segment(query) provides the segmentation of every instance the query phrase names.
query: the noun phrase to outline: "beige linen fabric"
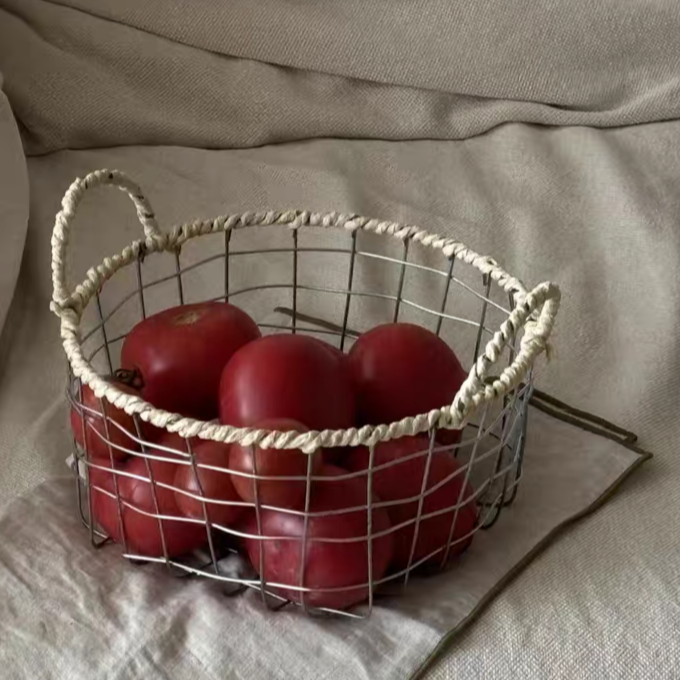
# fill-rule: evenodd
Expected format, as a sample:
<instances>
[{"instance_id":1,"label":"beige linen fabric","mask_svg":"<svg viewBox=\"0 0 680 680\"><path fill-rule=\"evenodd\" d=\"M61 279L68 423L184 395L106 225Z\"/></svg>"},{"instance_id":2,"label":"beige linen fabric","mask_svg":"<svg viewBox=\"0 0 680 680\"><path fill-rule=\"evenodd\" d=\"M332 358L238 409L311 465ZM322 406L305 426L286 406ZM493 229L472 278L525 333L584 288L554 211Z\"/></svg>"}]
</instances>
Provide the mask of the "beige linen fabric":
<instances>
[{"instance_id":1,"label":"beige linen fabric","mask_svg":"<svg viewBox=\"0 0 680 680\"><path fill-rule=\"evenodd\" d=\"M156 566L133 566L122 559L119 550L112 546L94 552L75 509L72 479L51 480L12 503L0 517L0 582L4 595L0 603L0 662L6 678L43 677L74 680L98 678L135 679L141 678L270 680L274 679L387 680L409 677L445 633L467 615L489 588L552 528L590 503L639 456L611 441L574 428L532 410L533 425L526 451L526 476L512 513L503 513L494 531L481 534L451 573L427 579L412 579L407 595L378 599L369 620L314 620L294 611L267 612L254 590L227 600L218 584L207 579L176 579ZM557 465L565 439L579 447L569 459Z\"/></svg>"},{"instance_id":2,"label":"beige linen fabric","mask_svg":"<svg viewBox=\"0 0 680 680\"><path fill-rule=\"evenodd\" d=\"M46 309L50 294L49 235L60 198L73 177L106 165L123 169L139 181L154 204L162 225L257 206L310 206L385 215L457 236L484 252L499 254L502 263L529 283L548 278L559 281L566 292L556 339L559 357L542 375L540 385L573 402L639 430L643 445L658 455L617 498L578 531L573 531L526 572L445 659L439 678L473 671L501 678L522 667L527 677L579 677L586 657L591 677L602 677L618 664L609 677L625 677L631 667L640 676L667 677L679 651L667 642L677 623L674 606L678 496L673 393L677 390L676 343L678 246L673 220L679 199L675 191L676 153L672 144L677 123L601 132L585 129L554 130L509 126L477 139L447 144L327 141L250 150L213 152L185 149L117 149L61 153L28 160L33 202L24 262L15 300L3 337L6 346L0 406L0 432L4 445L3 495L6 499L51 474L61 474L68 438L63 397L63 357L56 338L58 323ZM85 202L74 229L70 281L105 253L113 253L140 233L131 206L119 192L100 192ZM568 459L575 444L568 440L561 455Z\"/></svg>"},{"instance_id":3,"label":"beige linen fabric","mask_svg":"<svg viewBox=\"0 0 680 680\"><path fill-rule=\"evenodd\" d=\"M442 0L321 3L188 1L171 3L100 0L96 2L46 2L42 0L1 0L0 5L0 70L5 72L5 90L22 125L25 143L32 154L59 149L134 144L164 144L223 148L249 146L320 137L399 139L458 139L480 134L506 122L564 125L617 126L676 118L680 111L680 48L677 40L680 12L676 0L580 2L567 0L539 3L524 0L453 3Z\"/></svg>"},{"instance_id":4,"label":"beige linen fabric","mask_svg":"<svg viewBox=\"0 0 680 680\"><path fill-rule=\"evenodd\" d=\"M570 402L634 429L657 457L607 507L566 536L515 581L431 673L430 677L672 678L680 662L678 604L680 477L676 396L680 387L677 340L680 311L679 175L680 10L674 0L581 2L388 3L255 3L61 2L0 0L0 71L28 153L39 154L67 148L92 149L29 159L31 216L16 290L0 341L0 503L61 472L69 437L62 394L64 365L54 318L50 316L49 235L60 198L73 177L107 165L127 171L145 187L164 224L263 206L347 210L412 223L455 237L492 256L529 284L551 278L566 292L556 338L559 359L540 377L541 386ZM118 194L100 194L86 205L74 235L71 270L78 273L138 235L138 225ZM3 208L15 203L11 219L3 222L2 275L18 264L25 203L13 130L1 149ZM163 649L117 674L121 677L180 673L179 653L196 676L188 655L192 640L168 634ZM25 660L25 675L35 674L42 657L38 611L12 621L28 626L25 639L4 637ZM104 600L99 611L113 627L129 622ZM57 581L71 601L81 592L59 572ZM248 147L288 141L259 149L209 151L176 147ZM143 597L144 590L121 578L120 589ZM3 521L13 521L31 502L20 501ZM90 639L74 617L75 641ZM27 553L5 550L3 565ZM59 498L58 487L45 486L45 498ZM13 294L4 278L0 304ZM54 677L63 669L56 663L43 674ZM429 629L424 637L433 644L439 636ZM163 146L96 149L138 144ZM571 439L561 454L569 459ZM68 564L86 570L89 562Z\"/></svg>"}]
</instances>

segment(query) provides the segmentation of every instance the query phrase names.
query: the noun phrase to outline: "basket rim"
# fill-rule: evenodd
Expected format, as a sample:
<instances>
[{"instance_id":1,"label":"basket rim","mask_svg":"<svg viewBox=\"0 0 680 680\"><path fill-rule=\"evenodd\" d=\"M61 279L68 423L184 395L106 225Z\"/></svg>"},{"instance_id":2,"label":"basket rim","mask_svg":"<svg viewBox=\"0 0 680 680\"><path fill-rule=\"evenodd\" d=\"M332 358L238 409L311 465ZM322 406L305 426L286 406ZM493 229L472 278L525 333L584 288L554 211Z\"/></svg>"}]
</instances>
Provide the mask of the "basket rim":
<instances>
[{"instance_id":1,"label":"basket rim","mask_svg":"<svg viewBox=\"0 0 680 680\"><path fill-rule=\"evenodd\" d=\"M159 230L153 210L138 186L125 174L116 170L99 170L73 182L62 200L62 210L57 213L52 238L53 297L49 308L60 318L62 343L74 376L92 389L96 396L150 424L181 436L246 445L257 444L263 448L298 449L310 454L320 448L378 444L395 438L425 433L432 428L461 429L479 407L508 393L522 381L538 356L549 349L548 343L560 302L560 290L554 283L544 282L529 292L520 280L510 275L490 257L482 256L456 240L429 232L419 227L337 212L322 213L300 210L247 212L179 224L166 233ZM360 230L416 242L473 266L513 297L515 307L481 352L451 404L390 423L335 430L310 431L303 433L238 427L189 418L157 408L139 397L123 392L100 375L84 357L80 337L80 323L87 304L117 271L150 254L166 252L175 253L191 238L251 227L276 225L297 229L304 227L340 228L352 232ZM89 269L85 278L70 294L65 285L65 256L70 228L83 195L90 188L109 185L124 191L133 200L146 238L133 241L118 254L103 259L100 264ZM519 350L511 364L491 384L487 383L487 373L510 341L524 329Z\"/></svg>"}]
</instances>

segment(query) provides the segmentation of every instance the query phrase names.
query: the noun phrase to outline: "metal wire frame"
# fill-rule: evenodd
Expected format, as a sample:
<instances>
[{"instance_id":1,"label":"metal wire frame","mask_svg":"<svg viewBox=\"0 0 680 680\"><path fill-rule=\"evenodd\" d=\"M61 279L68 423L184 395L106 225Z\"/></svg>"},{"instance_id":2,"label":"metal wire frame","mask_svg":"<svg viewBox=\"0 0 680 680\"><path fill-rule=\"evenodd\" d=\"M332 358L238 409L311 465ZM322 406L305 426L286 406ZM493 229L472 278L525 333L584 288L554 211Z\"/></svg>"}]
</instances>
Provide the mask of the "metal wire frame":
<instances>
[{"instance_id":1,"label":"metal wire frame","mask_svg":"<svg viewBox=\"0 0 680 680\"><path fill-rule=\"evenodd\" d=\"M419 512L413 519L391 527L388 531L393 532L406 528L411 523L419 524L439 515L458 511L460 507L483 497L496 479L506 480L516 468L516 462L521 456L522 439L515 438L517 445L510 461L503 469L495 467L493 475L488 481L478 487L474 495L463 502L459 498L450 506L428 513L421 512L424 499L450 481L449 477L434 485L430 485L420 495L397 501L371 502L363 506L357 506L322 512L310 512L308 504L309 495L306 491L306 506L304 511L279 508L278 512L285 512L303 517L306 523L312 518L337 514L343 514L365 510L372 519L373 509L404 503L420 502ZM344 589L319 589L305 588L302 580L297 588L291 584L271 583L250 579L241 579L219 575L219 558L211 541L209 545L211 560L207 568L201 569L189 567L184 562L169 558L164 546L163 557L151 558L146 555L138 555L126 548L125 555L128 559L135 560L160 562L185 572L204 575L248 587L256 585L261 589L264 602L271 606L271 600L266 598L274 598L274 603L282 603L274 589L298 590L303 593L308 592L335 592L341 590L351 590L367 586L364 584L357 584ZM259 539L262 547L265 540L300 540L284 536L262 536L262 526L258 525L258 536L245 534L232 528L215 524L210 526L207 514L204 520L165 515L158 512L146 512L121 499L117 493L112 493L104 488L91 485L92 489L116 499L124 507L157 519L161 528L168 522L180 521L206 525L206 531L212 530L243 538ZM433 552L417 561L411 560L411 564L405 569L378 579L369 578L369 610L362 613L367 616L373 601L373 591L379 586L402 577L407 581L410 574L420 566L435 556L438 551ZM475 530L486 527L492 520L496 520L501 508L505 506L504 497L506 490L516 486L519 480L517 477L509 484L504 485L503 493L498 495L485 507L479 502L480 514ZM388 467L397 464L403 464L416 457L426 455L429 459L435 452L443 454L449 447L440 447L436 450L430 447L399 461L380 465L370 465L366 472L355 472L340 476L339 480L366 475L368 488L371 488L373 475ZM370 522L367 526L367 535L344 539L316 537L310 540L331 543L367 542L370 547L373 541L383 536L387 532L372 532ZM201 492L200 496L193 495L194 498L202 499L205 507L212 503L219 504L250 505L258 514L266 510L274 510L278 508L256 502L251 504L205 498ZM501 440L497 446L477 457L477 463L481 464L487 459L495 457L500 449L512 444L510 434L506 430L506 441ZM471 441L478 443L491 434L495 423L486 428L479 426L477 436L464 442L463 447ZM307 477L289 477L281 479L293 481L306 480L309 489L312 482L322 480L329 484L326 478L313 476L308 472ZM136 455L155 460L174 462L172 458L150 454L145 451L139 452L132 451L130 455ZM236 474L238 472L196 463L195 458L185 464L221 471L225 474ZM151 475L147 478L122 471L117 471L113 474L142 480L153 485ZM259 480L270 480L275 478L255 474L239 473L244 476ZM459 543L468 539L469 534L447 543L446 550ZM182 490L156 480L155 485L159 487L186 493ZM456 473L469 476L473 465L469 463ZM521 411L515 407L514 422L518 424L525 422L525 418L520 418ZM109 468L102 468L84 458L86 468L92 467L104 470ZM173 451L177 454L191 455L174 449L158 446L159 450ZM95 525L83 516L83 521L93 530ZM414 541L417 541L417 530L414 534ZM87 494L81 494L81 498L88 498ZM265 573L261 565L259 573ZM519 403L525 404L527 400L523 399ZM100 431L92 428L98 436ZM304 597L300 606L305 606ZM111 447L116 445L109 441ZM372 499L372 494L366 497Z\"/></svg>"},{"instance_id":2,"label":"metal wire frame","mask_svg":"<svg viewBox=\"0 0 680 680\"><path fill-rule=\"evenodd\" d=\"M314 475L310 455L305 476L275 477L245 473L199 462L194 454L192 441L186 439L186 452L145 441L137 415L134 433L127 432L110 414L113 407L100 400L100 411L84 406L80 384L69 374L68 399L81 416L83 449L73 440L78 505L83 523L89 528L91 541L97 548L111 541L97 528L92 503L93 490L116 499L124 556L133 561L161 563L179 573L202 576L260 591L263 602L272 609L290 603L280 590L301 594L293 603L310 614L340 614L357 619L371 614L377 589L387 583L399 581L406 585L412 574L436 558L441 569L447 566L452 549L468 540L476 531L496 525L503 509L513 503L521 477L531 384L530 380L507 396L499 413L491 416L486 408L479 421L468 426L469 437L454 446L436 446L437 428L430 430L427 448L396 461L375 465L375 447L370 447L368 469L339 475L333 481L366 478L366 504L322 512L310 510L313 485L329 478ZM183 274L215 260L224 259L224 294L214 300L231 300L242 293L278 289L291 289L292 327L268 323L260 326L291 332L310 332L336 336L342 349L347 341L352 298L367 297L394 301L393 320L398 320L402 306L410 306L436 318L436 333L440 335L444 320L477 328L472 361L477 359L484 335L495 331L484 324L490 305L506 314L510 311L490 298L491 279L484 278L481 293L454 276L454 259L449 259L446 271L409 261L409 241L405 239L400 259L358 249L356 231L351 234L350 248L324 248L300 247L298 230L292 229L293 248L271 248L259 250L232 250L230 232L225 232L224 251L182 268L180 251L175 252L175 274L145 282L143 275L144 252L135 263L137 289L117 302L106 315L99 296L95 297L99 321L83 336L86 341L100 331L102 343L92 351L89 360L103 350L110 371L114 370L111 347L126 336L110 337L105 326L129 300L138 297L140 318L146 318L145 290L176 278L178 304L184 304ZM302 556L306 556L309 542L336 544L366 543L366 582L333 588L312 588L305 585L305 559L301 559L298 584L266 582L264 544L268 541L299 541ZM263 255L270 253L292 253L292 282L245 287L235 291L231 285L230 258ZM408 498L384 501L373 497L373 477L393 465L404 464L419 457L426 458L420 492ZM334 253L348 256L347 287L343 289L301 284L298 279L299 253ZM258 578L236 577L221 572L219 564L222 557L215 540L218 535L259 541ZM204 526L210 561L200 567L168 554L166 533L175 521ZM297 292L301 290L341 295L345 297L341 323L324 328L314 325L300 326ZM412 527L414 533L407 567L374 578L373 542L392 533ZM252 479L255 495L253 503L206 498L197 473L201 468L230 475L239 475ZM400 267L395 294L354 290L356 259L379 260ZM152 556L135 553L128 544L125 529L125 509L157 519L163 554ZM317 517L366 512L366 534L344 538L309 536L309 524ZM258 495L258 481L305 482L305 509L279 508L262 503ZM427 271L445 279L438 309L426 307L404 297L409 269ZM231 505L254 509L258 534L254 535L210 521L210 506ZM188 495L202 504L203 519L162 514L156 489L161 488ZM446 543L427 555L415 558L420 531L429 519L450 514L452 518ZM154 478L152 461L191 466L198 483L198 495ZM310 606L305 594L354 591L367 592L367 603L352 611ZM277 511L301 518L303 526L302 536L265 536L262 532L262 512ZM481 313L478 321L445 313L453 284L465 290L481 301ZM135 506L121 495L118 479L128 477L150 484L153 501L152 513ZM373 528L374 512L402 504L418 504L415 516L378 533ZM424 509L427 498L459 475L463 478L460 491L447 507L426 513ZM462 461L460 469L436 484L429 484L429 467L434 455L454 455ZM114 467L114 450L145 459L146 478ZM108 447L111 469L97 465L87 451L88 432L101 439ZM474 528L466 536L454 536L460 510L471 503L477 508ZM114 477L114 491L93 484L89 475L90 468L109 471ZM130 445L122 446L110 436L112 426L128 434ZM471 495L464 497L464 489L482 467L482 478ZM508 349L509 362L516 352L514 346ZM104 433L94 424L102 421Z\"/></svg>"},{"instance_id":3,"label":"metal wire frame","mask_svg":"<svg viewBox=\"0 0 680 680\"><path fill-rule=\"evenodd\" d=\"M141 255L136 263L137 273L137 289L123 296L88 332L84 333L82 341L85 342L107 322L128 302L135 297L139 297L142 317L146 317L144 305L143 291L175 279L180 279L182 275L220 259L225 260L225 295L210 298L215 301L227 300L236 295L273 288L292 289L293 283L270 284L266 286L248 287L230 292L228 280L230 268L230 259L242 256L253 256L277 253L325 253L348 254L350 258L348 270L353 273L357 257L371 259L400 265L400 284L397 292L403 291L403 278L401 272L405 272L408 268L427 272L446 279L446 285L442 299L444 303L448 298L450 284L454 283L484 303L492 306L506 314L511 313L509 309L490 299L453 275L453 267L454 259L450 259L449 270L445 271L403 259L402 260L371 252L356 249L356 232L352 232L352 247L347 249L312 247L274 248L235 251L229 249L230 237L226 239L225 252L202 259L186 267L177 266L174 273L143 283L141 277L141 267L145 255ZM307 286L305 290L334 293L345 295L360 295L397 301L398 295L382 295L369 291L357 292L352 289L353 275L346 290ZM410 304L417 308L443 319L445 318L477 327L480 322L444 314L444 310L437 311L421 306L402 298L398 304ZM409 249L404 245L404 259L407 255ZM485 328L485 332L491 334L496 330ZM176 264L180 255L176 254Z\"/></svg>"},{"instance_id":4,"label":"metal wire frame","mask_svg":"<svg viewBox=\"0 0 680 680\"><path fill-rule=\"evenodd\" d=\"M136 554L126 551L124 555L128 559L146 562L156 562L171 566L183 572L215 579L228 583L257 589L261 592L265 603L269 606L268 596L281 603L288 603L272 588L303 593L329 593L365 589L369 588L369 610L359 615L346 611L341 611L323 607L314 610L362 618L369 614L372 601L372 593L380 586L399 579L408 579L409 574L428 562L446 547L442 546L423 556L417 561L412 560L407 568L390 573L379 579L373 579L369 573L368 581L347 586L318 588L310 588L303 585L296 586L288 583L267 582L260 578L254 579L234 577L220 574L218 569L196 568L184 561L168 558L166 554L160 557ZM307 539L287 536L265 536L248 534L224 527L213 527L237 537L259 540L261 545L263 541L286 540L295 541L306 540L331 543L367 542L369 547L375 539L385 536L387 532L372 533L368 523L367 535L347 539L336 539L315 537ZM151 517L157 518L159 522L170 521L192 522L202 524L201 520L143 512L123 500L125 506ZM422 523L434 517L455 511L461 506L457 504L437 511L420 515L410 521ZM469 533L456 539L448 547L468 540L480 527L484 527L492 510L487 509L485 516L480 511L480 518L476 527ZM115 494L94 485L90 487L115 499ZM211 567L220 560L211 546ZM389 532L396 532L407 526L406 522L390 528ZM372 510L379 505L369 503L364 508L372 517ZM83 522L90 528L93 524L82 514ZM362 508L343 509L343 513L356 512ZM501 505L500 494L495 500L494 505ZM305 608L304 598L301 603L293 602ZM466 504L474 502L473 498L466 500ZM148 482L148 479L136 477Z\"/></svg>"},{"instance_id":5,"label":"metal wire frame","mask_svg":"<svg viewBox=\"0 0 680 680\"><path fill-rule=\"evenodd\" d=\"M135 456L153 461L173 463L187 466L191 464L191 453L154 442L146 442L139 432L131 433L109 415L87 406L73 397L67 390L67 400L83 419L83 427L89 428L90 432L111 449L129 456ZM511 433L508 427L509 422L515 428L520 401L527 401L530 393L531 385L526 383L515 393L516 397L503 410L488 427L471 423L467 427L478 431L477 435L454 444L447 444L434 447L433 453L447 452L454 456L462 449L478 443L479 439L492 438L505 444ZM305 481L307 476L270 476L247 473L235 470L228 470L229 474L262 481ZM112 426L130 439L129 448L114 441L94 426L97 421L105 421L109 432ZM339 475L334 479L345 480L363 476L366 472L358 471ZM199 469L221 472L226 471L218 466L202 463L194 463ZM428 449L402 457L399 462L406 462L427 454ZM504 434L501 438L492 431L502 422ZM373 472L391 467L394 463L375 465ZM498 453L498 445L485 453L486 458L492 453ZM312 476L313 481L326 480L324 476ZM165 486L170 489L175 488L158 482L158 486ZM281 511L294 513L295 511L285 509ZM200 496L194 496L195 500L200 500ZM141 451L134 446L141 447Z\"/></svg>"}]
</instances>

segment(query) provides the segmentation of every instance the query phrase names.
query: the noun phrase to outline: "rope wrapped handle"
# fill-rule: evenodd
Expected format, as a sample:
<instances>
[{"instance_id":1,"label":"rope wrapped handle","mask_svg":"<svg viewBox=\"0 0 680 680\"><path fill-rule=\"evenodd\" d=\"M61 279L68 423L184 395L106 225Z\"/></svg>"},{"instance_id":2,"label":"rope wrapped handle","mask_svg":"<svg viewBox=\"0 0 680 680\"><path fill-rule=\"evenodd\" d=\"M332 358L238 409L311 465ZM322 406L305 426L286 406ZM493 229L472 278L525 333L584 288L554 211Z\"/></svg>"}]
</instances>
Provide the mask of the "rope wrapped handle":
<instances>
[{"instance_id":1,"label":"rope wrapped handle","mask_svg":"<svg viewBox=\"0 0 680 680\"><path fill-rule=\"evenodd\" d=\"M538 356L549 349L548 341L553 329L562 296L559 289L554 283L544 282L519 299L514 310L487 344L483 352L478 358L460 389L451 407L453 418L459 413L464 421L482 405L510 391L522 382ZM490 384L486 380L489 368L497 362L510 341L523 326L524 334L520 342L520 349L509 366Z\"/></svg>"},{"instance_id":2,"label":"rope wrapped handle","mask_svg":"<svg viewBox=\"0 0 680 680\"><path fill-rule=\"evenodd\" d=\"M125 192L133 202L140 222L147 240L162 242L164 237L157 223L153 209L137 184L121 171L104 169L90 173L83 179L78 178L71 185L62 199L62 209L56 216L51 242L52 250L52 260L53 302L59 306L67 305L72 295L67 289L65 267L65 255L69 240L70 230L78 208L87 190L101 186L110 186Z\"/></svg>"},{"instance_id":3,"label":"rope wrapped handle","mask_svg":"<svg viewBox=\"0 0 680 680\"><path fill-rule=\"evenodd\" d=\"M411 226L351 214L310 212L297 210L249 212L182 224L165 233L159 229L154 212L138 185L121 171L104 169L75 180L62 198L62 209L56 216L52 239L52 268L53 290L51 309L60 318L62 343L74 375L91 388L98 398L105 398L116 407L153 425L184 437L283 449L299 449L309 454L321 447L368 446L392 439L424 433L433 427L462 428L479 407L507 393L522 382L539 354L549 349L548 342L560 304L560 290L554 283L545 282L528 292L521 281L504 271L493 259L479 255L460 242ZM236 427L197 420L156 408L140 397L123 392L98 374L83 354L80 338L80 326L82 311L101 286L117 272L142 254L176 249L191 238L250 226L279 224L295 228L306 226L343 228L352 232L361 229L403 240L409 239L473 266L513 296L515 308L487 344L460 388L452 404L391 423L336 430L312 431L301 433ZM65 254L73 221L85 191L100 186L111 186L125 192L133 202L144 231L144 239L135 241L115 255L88 270L86 278L71 293L66 286ZM487 373L520 329L525 329L517 355L492 383L487 383Z\"/></svg>"}]
</instances>

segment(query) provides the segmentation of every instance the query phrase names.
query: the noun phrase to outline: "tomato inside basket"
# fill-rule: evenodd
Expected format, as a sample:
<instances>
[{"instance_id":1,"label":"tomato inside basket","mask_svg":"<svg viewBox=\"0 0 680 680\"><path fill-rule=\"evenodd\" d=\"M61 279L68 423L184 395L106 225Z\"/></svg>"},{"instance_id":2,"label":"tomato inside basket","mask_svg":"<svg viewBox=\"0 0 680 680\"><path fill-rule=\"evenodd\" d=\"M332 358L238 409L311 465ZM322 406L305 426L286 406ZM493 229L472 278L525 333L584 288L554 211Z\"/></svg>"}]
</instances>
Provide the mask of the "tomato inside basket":
<instances>
[{"instance_id":1,"label":"tomato inside basket","mask_svg":"<svg viewBox=\"0 0 680 680\"><path fill-rule=\"evenodd\" d=\"M456 242L422 230L350 214L266 211L193 222L163 232L141 190L123 172L106 170L75 181L67 193L53 233L53 309L60 318L62 339L69 361L69 393L75 457L89 482L79 481L83 515L97 541L103 536L122 546L131 560L165 562L177 571L255 587L278 603L293 602L308 610L343 611L365 603L368 613L382 595L436 567L455 567L481 527L493 525L515 496L521 471L532 363L547 343L559 304L559 289L544 283L529 292L493 261ZM135 204L145 236L92 269L73 295L67 287L64 265L70 225L85 189L109 185L124 190ZM221 563L236 550L241 557L241 575L222 573ZM188 242L219 234L199 257ZM135 288L115 287L126 274ZM160 263L170 263L172 274L158 274ZM136 304L140 316L129 322Z\"/></svg>"}]
</instances>

